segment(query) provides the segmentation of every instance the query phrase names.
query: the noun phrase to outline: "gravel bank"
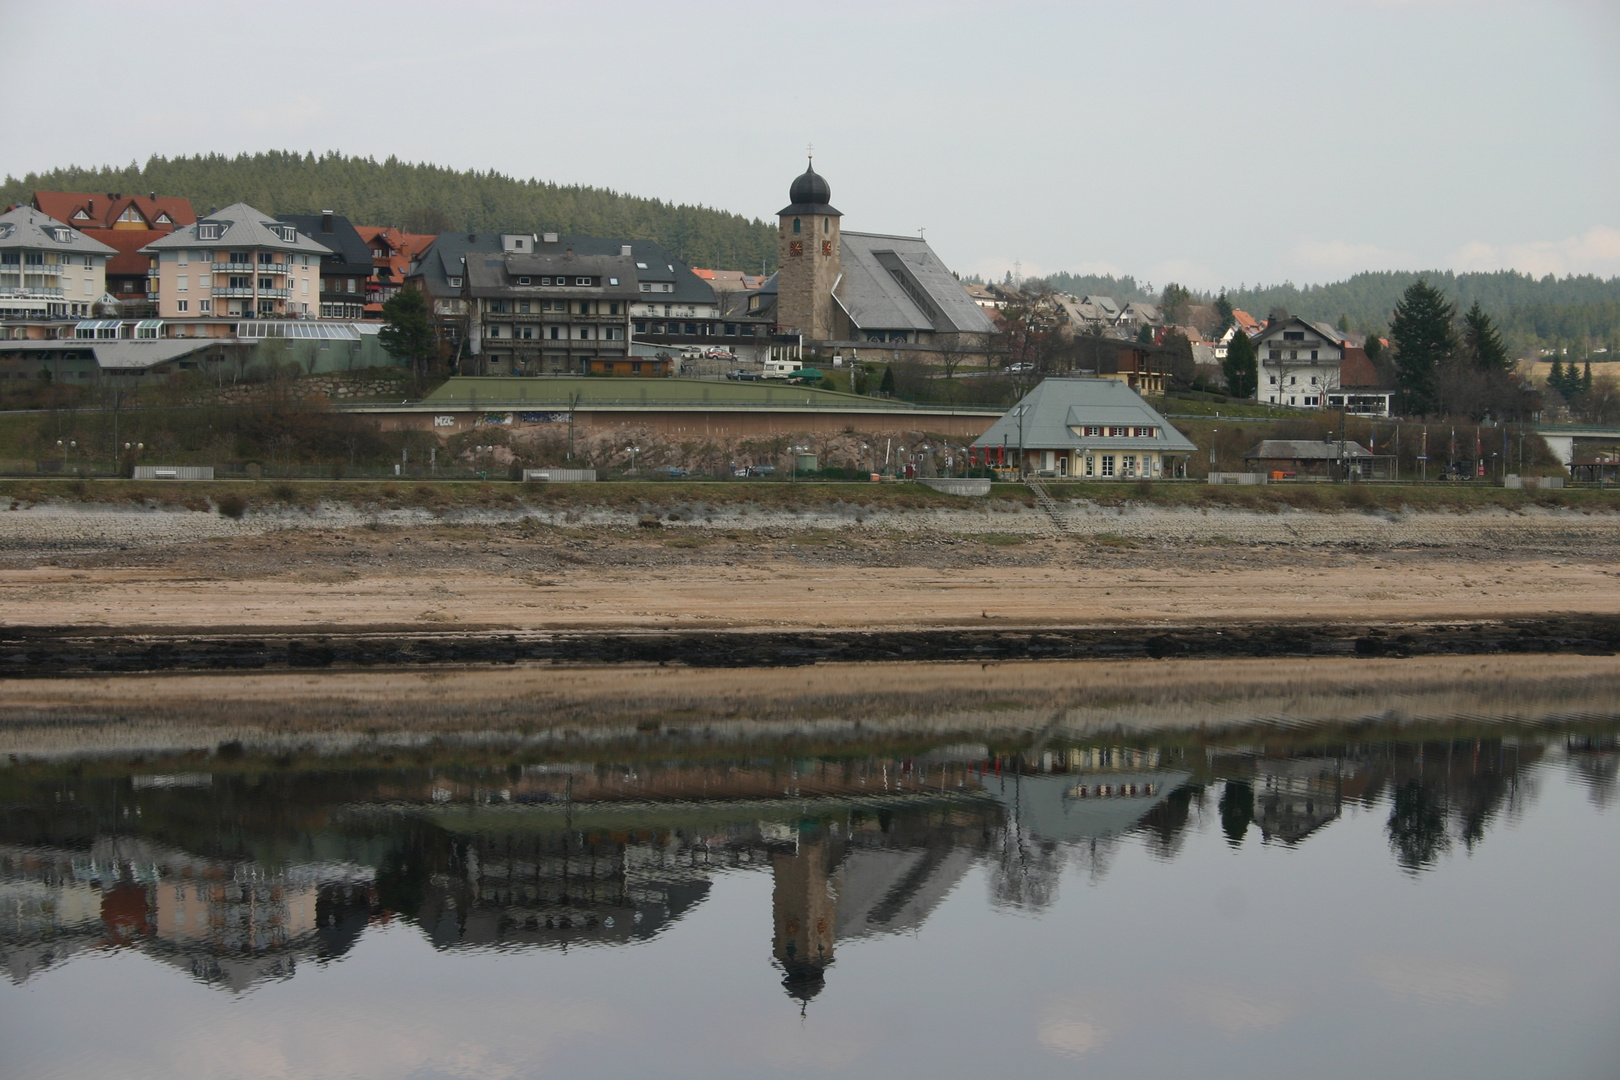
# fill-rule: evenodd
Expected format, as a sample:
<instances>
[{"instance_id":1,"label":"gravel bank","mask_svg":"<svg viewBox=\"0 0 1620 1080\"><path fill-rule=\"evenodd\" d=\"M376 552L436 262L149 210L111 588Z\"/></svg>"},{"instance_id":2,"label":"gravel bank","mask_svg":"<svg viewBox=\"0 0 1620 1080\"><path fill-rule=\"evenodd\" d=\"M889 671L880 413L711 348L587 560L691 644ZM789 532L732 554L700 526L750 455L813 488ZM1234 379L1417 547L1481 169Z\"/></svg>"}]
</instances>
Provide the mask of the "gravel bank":
<instances>
[{"instance_id":1,"label":"gravel bank","mask_svg":"<svg viewBox=\"0 0 1620 1080\"><path fill-rule=\"evenodd\" d=\"M508 526L528 520L557 527L622 529L657 523L661 528L778 531L850 530L926 534L1052 536L1058 529L1044 512L995 500L972 510L877 511L841 504L810 511L784 512L746 506L718 508L695 505L640 512L604 508L584 511L482 510L436 513L426 509L364 510L341 504L323 504L310 511L294 509L249 513L239 520L210 512L69 504L40 504L0 514L0 552L70 554L160 546L295 530L330 530L369 527ZM1620 542L1620 515L1537 508L1522 512L1494 509L1463 513L1404 512L1328 513L1290 509L1267 513L1215 508L1174 509L1146 506L1115 508L1073 502L1059 507L1062 531L1074 539L1154 545L1274 545L1375 548L1446 547L1497 549L1532 547L1589 551Z\"/></svg>"}]
</instances>

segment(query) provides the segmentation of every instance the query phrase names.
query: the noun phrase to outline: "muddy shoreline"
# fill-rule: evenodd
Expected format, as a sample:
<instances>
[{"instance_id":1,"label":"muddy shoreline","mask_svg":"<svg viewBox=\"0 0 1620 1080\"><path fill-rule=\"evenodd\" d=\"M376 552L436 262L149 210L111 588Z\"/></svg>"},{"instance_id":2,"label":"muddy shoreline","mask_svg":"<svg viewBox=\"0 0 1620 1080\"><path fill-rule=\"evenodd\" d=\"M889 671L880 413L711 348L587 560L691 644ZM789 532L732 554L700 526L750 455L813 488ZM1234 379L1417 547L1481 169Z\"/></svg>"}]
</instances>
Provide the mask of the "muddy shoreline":
<instances>
[{"instance_id":1,"label":"muddy shoreline","mask_svg":"<svg viewBox=\"0 0 1620 1080\"><path fill-rule=\"evenodd\" d=\"M569 632L430 632L384 628L326 633L224 633L98 634L79 628L9 627L0 632L0 678L19 679L136 672L396 668L547 663L575 665L646 664L698 667L777 667L904 660L961 661L1218 658L1483 656L1521 654L1613 655L1620 650L1620 616L1569 615L1534 618L1405 621L1387 623L1237 622L1176 627L1108 626L1022 628L869 630Z\"/></svg>"}]
</instances>

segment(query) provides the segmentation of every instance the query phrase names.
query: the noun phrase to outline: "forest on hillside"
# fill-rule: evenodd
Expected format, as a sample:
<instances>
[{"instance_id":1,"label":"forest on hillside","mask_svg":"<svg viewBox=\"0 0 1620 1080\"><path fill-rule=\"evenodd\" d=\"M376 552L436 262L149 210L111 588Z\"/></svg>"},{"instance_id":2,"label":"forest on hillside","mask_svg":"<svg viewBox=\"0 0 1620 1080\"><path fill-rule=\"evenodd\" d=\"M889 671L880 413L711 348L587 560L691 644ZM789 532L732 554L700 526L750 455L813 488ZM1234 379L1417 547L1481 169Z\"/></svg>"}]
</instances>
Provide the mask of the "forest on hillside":
<instances>
[{"instance_id":1,"label":"forest on hillside","mask_svg":"<svg viewBox=\"0 0 1620 1080\"><path fill-rule=\"evenodd\" d=\"M777 239L775 225L707 207L674 204L597 188L519 179L492 172L462 171L390 157L384 161L343 155L273 151L229 157L216 154L169 158L158 156L122 167L64 168L5 179L0 191L0 205L27 202L34 190L146 193L188 197L197 213L241 201L271 214L336 211L357 224L392 225L414 232L558 231L565 234L656 240L693 266L759 271L775 268Z\"/></svg>"},{"instance_id":2,"label":"forest on hillside","mask_svg":"<svg viewBox=\"0 0 1620 1080\"><path fill-rule=\"evenodd\" d=\"M1242 286L1224 291L1230 305L1264 320L1274 308L1315 321L1344 324L1347 328L1381 335L1387 333L1391 312L1408 287L1421 278L1445 295L1460 313L1477 301L1494 322L1513 354L1521 357L1541 348L1581 357L1603 349L1611 356L1620 356L1620 277L1607 279L1591 275L1539 278L1512 270L1460 274L1445 270L1362 272L1340 282L1316 285ZM1062 273L1022 281L1022 290L1062 292L1080 296L1090 293L1106 294L1121 302L1132 300L1157 301L1160 295L1130 275L1118 277ZM1212 304L1216 294L1191 291L1192 303Z\"/></svg>"}]
</instances>

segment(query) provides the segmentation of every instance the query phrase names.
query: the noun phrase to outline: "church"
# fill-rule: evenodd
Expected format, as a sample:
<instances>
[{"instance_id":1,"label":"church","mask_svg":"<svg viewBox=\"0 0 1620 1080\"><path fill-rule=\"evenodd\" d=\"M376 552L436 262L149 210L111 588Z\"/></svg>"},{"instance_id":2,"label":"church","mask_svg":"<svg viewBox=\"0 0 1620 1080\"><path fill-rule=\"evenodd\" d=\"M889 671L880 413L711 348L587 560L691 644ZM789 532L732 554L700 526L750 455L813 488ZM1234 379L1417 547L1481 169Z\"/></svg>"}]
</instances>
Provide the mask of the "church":
<instances>
[{"instance_id":1,"label":"church","mask_svg":"<svg viewBox=\"0 0 1620 1080\"><path fill-rule=\"evenodd\" d=\"M779 269L750 300L750 313L770 317L779 333L799 335L806 350L858 355L861 350L880 350L885 358L907 357L934 363L948 354L955 361L984 358L988 335L995 329L991 319L921 237L843 231L840 212L831 205L830 183L814 171L813 164L790 184L789 204L779 212Z\"/></svg>"}]
</instances>

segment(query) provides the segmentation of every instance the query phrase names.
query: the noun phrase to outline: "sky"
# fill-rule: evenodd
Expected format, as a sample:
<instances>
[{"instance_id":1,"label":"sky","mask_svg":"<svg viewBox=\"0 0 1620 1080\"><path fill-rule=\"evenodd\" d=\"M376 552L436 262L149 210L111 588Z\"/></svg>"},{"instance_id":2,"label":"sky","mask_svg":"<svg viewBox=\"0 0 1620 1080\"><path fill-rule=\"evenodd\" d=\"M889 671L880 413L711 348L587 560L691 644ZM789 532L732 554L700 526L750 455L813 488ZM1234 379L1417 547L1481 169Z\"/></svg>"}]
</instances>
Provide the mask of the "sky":
<instances>
[{"instance_id":1,"label":"sky","mask_svg":"<svg viewBox=\"0 0 1620 1080\"><path fill-rule=\"evenodd\" d=\"M0 0L14 105L0 117L0 173L125 163L147 157L282 149L389 157L593 186L773 219L811 145L848 230L924 235L960 274L1128 273L1157 287L1172 279L1197 288L1337 280L1366 269L1620 274L1620 5L1610 0L1170 0L1136 3L711 2L418 2L147 3L143 5Z\"/></svg>"}]
</instances>

